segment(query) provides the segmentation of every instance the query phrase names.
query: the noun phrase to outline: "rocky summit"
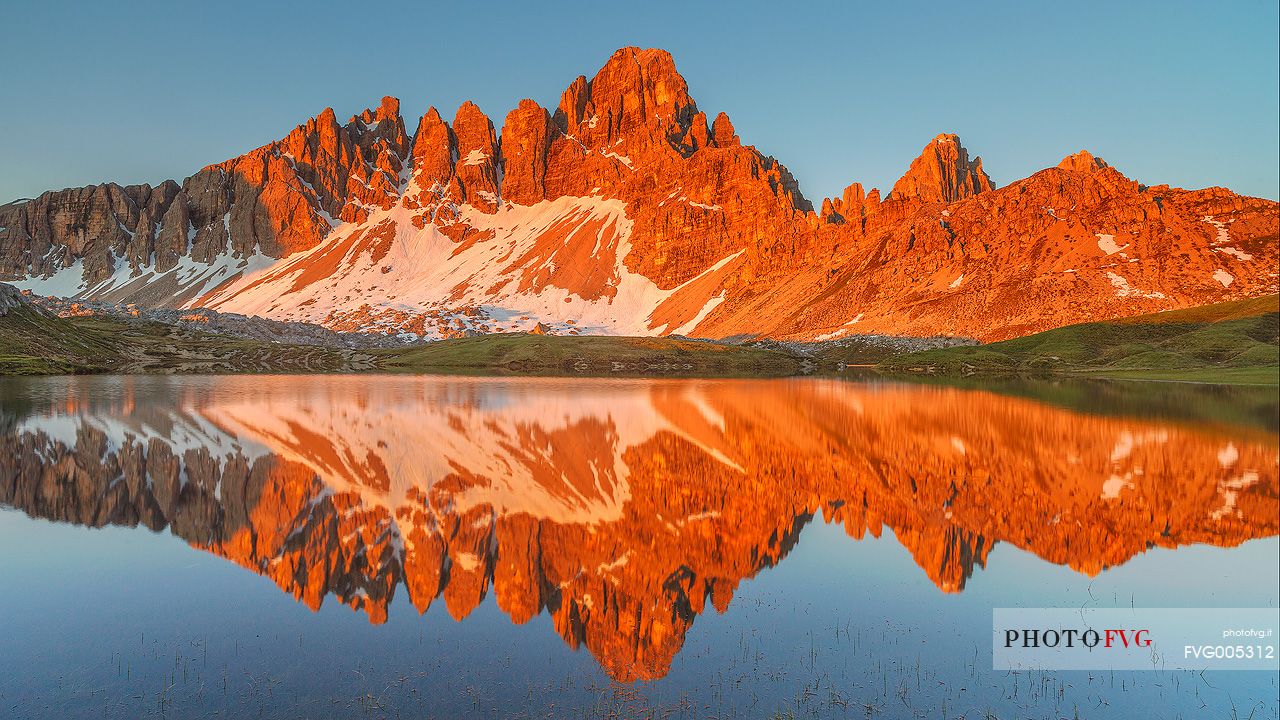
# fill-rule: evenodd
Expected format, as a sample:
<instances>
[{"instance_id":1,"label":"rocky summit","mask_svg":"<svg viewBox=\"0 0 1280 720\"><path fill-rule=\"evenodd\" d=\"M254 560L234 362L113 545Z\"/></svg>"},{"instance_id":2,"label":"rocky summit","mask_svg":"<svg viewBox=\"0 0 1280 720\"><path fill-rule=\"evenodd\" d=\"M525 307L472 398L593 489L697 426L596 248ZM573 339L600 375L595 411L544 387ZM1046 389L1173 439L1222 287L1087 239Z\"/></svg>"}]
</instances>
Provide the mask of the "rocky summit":
<instances>
[{"instance_id":1,"label":"rocky summit","mask_svg":"<svg viewBox=\"0 0 1280 720\"><path fill-rule=\"evenodd\" d=\"M1030 177L999 188L955 134L934 137L887 194L855 184L814 208L783 164L742 141L728 116L700 110L668 52L627 48L617 51L592 78L575 78L553 108L525 99L497 125L477 105L465 102L448 121L436 107L407 123L394 97L341 123L329 108L274 143L155 187L109 184L50 192L0 207L0 278L39 295L174 309L202 308L351 331L433 338L502 331L827 340L858 334L1008 338L1069 324L1276 293L1280 212L1275 201L1241 196L1221 188L1189 190L1137 182L1084 150Z\"/></svg>"}]
</instances>

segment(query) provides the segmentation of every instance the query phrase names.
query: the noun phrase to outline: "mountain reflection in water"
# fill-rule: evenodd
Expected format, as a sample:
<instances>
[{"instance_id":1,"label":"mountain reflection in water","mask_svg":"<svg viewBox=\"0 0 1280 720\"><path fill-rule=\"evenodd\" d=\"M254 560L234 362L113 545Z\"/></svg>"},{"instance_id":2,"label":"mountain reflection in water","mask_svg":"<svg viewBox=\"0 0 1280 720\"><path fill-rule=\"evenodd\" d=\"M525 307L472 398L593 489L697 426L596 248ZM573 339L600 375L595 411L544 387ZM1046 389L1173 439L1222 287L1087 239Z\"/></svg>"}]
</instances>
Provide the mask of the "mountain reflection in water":
<instances>
[{"instance_id":1,"label":"mountain reflection in water","mask_svg":"<svg viewBox=\"0 0 1280 720\"><path fill-rule=\"evenodd\" d=\"M889 527L941 592L959 592L1000 541L1091 576L1150 548L1204 543L1225 547L1277 533L1278 439L1264 428L1084 414L1030 400L973 390L821 380L763 381L622 381L373 377L223 377L72 380L24 406L0 438L0 502L39 518L92 526L142 524L254 570L315 610L329 594L381 623L398 590L421 612L438 599L461 621L492 591L500 608L519 624L545 611L570 647L585 646L615 680L653 679L665 675L689 628L708 603L724 613L741 581L783 560L805 524L819 514L856 539Z\"/></svg>"}]
</instances>

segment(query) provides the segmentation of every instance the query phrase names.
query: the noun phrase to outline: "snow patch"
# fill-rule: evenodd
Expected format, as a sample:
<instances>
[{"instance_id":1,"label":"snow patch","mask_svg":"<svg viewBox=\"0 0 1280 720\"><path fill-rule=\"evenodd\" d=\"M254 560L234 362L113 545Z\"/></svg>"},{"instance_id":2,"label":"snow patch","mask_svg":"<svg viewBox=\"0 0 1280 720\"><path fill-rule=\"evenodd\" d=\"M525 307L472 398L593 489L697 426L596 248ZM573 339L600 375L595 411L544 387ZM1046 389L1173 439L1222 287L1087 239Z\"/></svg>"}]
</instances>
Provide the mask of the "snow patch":
<instances>
[{"instance_id":1,"label":"snow patch","mask_svg":"<svg viewBox=\"0 0 1280 720\"><path fill-rule=\"evenodd\" d=\"M1131 287L1127 279L1113 272L1108 271L1106 274L1114 289L1116 297L1125 298L1139 298L1156 299L1166 297L1163 293L1156 291L1149 292Z\"/></svg>"},{"instance_id":2,"label":"snow patch","mask_svg":"<svg viewBox=\"0 0 1280 720\"><path fill-rule=\"evenodd\" d=\"M506 203L490 214L466 205L440 209L438 223L467 225L461 244L432 223L420 228L422 210L404 206L372 210L367 221L338 228L316 247L279 260L264 271L246 275L200 300L200 306L276 319L312 322L347 329L403 331L410 322L418 324L415 335L435 339L467 329L488 332L510 325L515 317L525 317L529 326L540 321L550 325L570 324L584 334L654 335L648 319L663 301L740 255L742 250L725 258L681 286L666 290L626 266L632 223L621 200L592 196L559 198L528 206ZM604 292L587 299L564 264L574 250L569 244L589 243L592 258L610 258L612 266L583 266L581 272L604 273ZM381 227L387 235L384 256L374 264L368 251L369 229ZM723 302L710 296L704 299L699 319Z\"/></svg>"},{"instance_id":3,"label":"snow patch","mask_svg":"<svg viewBox=\"0 0 1280 720\"><path fill-rule=\"evenodd\" d=\"M673 334L683 335L693 331L702 321L707 315L726 300L727 290L722 292L708 300L695 316L693 319L676 329Z\"/></svg>"},{"instance_id":4,"label":"snow patch","mask_svg":"<svg viewBox=\"0 0 1280 720\"><path fill-rule=\"evenodd\" d=\"M1229 515L1234 516L1240 514L1237 505L1239 492L1253 486L1259 482L1261 476L1255 471L1249 470L1234 478L1219 482L1218 491L1223 496L1223 505L1210 514L1211 519L1218 520Z\"/></svg>"},{"instance_id":5,"label":"snow patch","mask_svg":"<svg viewBox=\"0 0 1280 720\"><path fill-rule=\"evenodd\" d=\"M611 151L609 152L601 152L604 157L613 159L624 165L629 170L635 171L633 162L629 157Z\"/></svg>"},{"instance_id":6,"label":"snow patch","mask_svg":"<svg viewBox=\"0 0 1280 720\"><path fill-rule=\"evenodd\" d=\"M1216 237L1213 244L1221 245L1230 242L1230 235L1225 223L1217 220L1212 216L1207 215L1201 220L1215 227L1216 231Z\"/></svg>"},{"instance_id":7,"label":"snow patch","mask_svg":"<svg viewBox=\"0 0 1280 720\"><path fill-rule=\"evenodd\" d=\"M822 342L838 338L848 333L851 326L855 325L863 319L864 314L860 312L857 316L848 321L840 328L833 332L817 336L813 339L817 342Z\"/></svg>"},{"instance_id":8,"label":"snow patch","mask_svg":"<svg viewBox=\"0 0 1280 720\"><path fill-rule=\"evenodd\" d=\"M20 290L29 290L37 295L67 298L74 297L84 290L86 284L83 277L83 260L77 259L74 263L57 271L48 277L28 277L8 282Z\"/></svg>"},{"instance_id":9,"label":"snow patch","mask_svg":"<svg viewBox=\"0 0 1280 720\"><path fill-rule=\"evenodd\" d=\"M1101 499L1117 499L1122 490L1133 487L1133 483L1130 481L1131 475L1127 473L1124 477L1113 474L1104 482L1101 495Z\"/></svg>"},{"instance_id":10,"label":"snow patch","mask_svg":"<svg viewBox=\"0 0 1280 720\"><path fill-rule=\"evenodd\" d=\"M1235 448L1234 443L1230 442L1220 450L1217 456L1220 466L1225 469L1234 465L1239 458L1239 451Z\"/></svg>"},{"instance_id":11,"label":"snow patch","mask_svg":"<svg viewBox=\"0 0 1280 720\"><path fill-rule=\"evenodd\" d=\"M84 280L82 258L46 278L26 278L10 283L22 290L28 290L39 295L67 298L97 298L130 285L145 283L149 284L170 277L176 282L179 292L193 292L197 296L216 287L239 274L247 274L271 266L276 260L255 251L254 255L240 258L228 252L218 255L210 264L194 260L187 253L181 256L176 266L163 272L157 271L153 262L135 268L122 258L112 256L113 271L111 275L91 286Z\"/></svg>"},{"instance_id":12,"label":"snow patch","mask_svg":"<svg viewBox=\"0 0 1280 720\"><path fill-rule=\"evenodd\" d=\"M1109 234L1097 233L1098 241L1098 247L1108 256L1115 254L1131 246L1128 243L1123 246L1118 246L1114 239L1114 235Z\"/></svg>"},{"instance_id":13,"label":"snow patch","mask_svg":"<svg viewBox=\"0 0 1280 720\"><path fill-rule=\"evenodd\" d=\"M1253 255L1234 247L1219 247L1214 249L1215 251L1229 255L1234 257L1241 261L1249 261L1253 259Z\"/></svg>"}]
</instances>

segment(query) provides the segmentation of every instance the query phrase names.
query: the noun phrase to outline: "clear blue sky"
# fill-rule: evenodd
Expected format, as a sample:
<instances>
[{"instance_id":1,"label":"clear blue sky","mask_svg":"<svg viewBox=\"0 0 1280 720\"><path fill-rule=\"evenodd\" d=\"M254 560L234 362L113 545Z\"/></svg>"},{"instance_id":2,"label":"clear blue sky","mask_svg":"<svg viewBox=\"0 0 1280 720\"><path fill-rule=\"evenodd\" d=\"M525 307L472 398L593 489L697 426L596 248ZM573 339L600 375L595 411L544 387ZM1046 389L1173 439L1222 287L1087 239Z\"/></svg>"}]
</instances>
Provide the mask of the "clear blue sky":
<instances>
[{"instance_id":1,"label":"clear blue sky","mask_svg":"<svg viewBox=\"0 0 1280 720\"><path fill-rule=\"evenodd\" d=\"M1193 187L1224 185L1243 193L1275 198L1279 195L1278 12L1275 0L1177 2L753 3L445 3L433 8L388 2L360 3L141 2L117 3L40 1L7 6L0 52L0 202L52 189L111 180L134 184L184 176L277 138L329 105L344 119L388 94L399 96L409 125L432 103L448 118L463 100L474 99L497 124L523 96L551 106L577 74L591 75L618 46L633 45L670 49L703 111L728 111L743 139L786 163L815 203L855 180L886 190L930 138L942 131L957 132L1000 185L1030 174L1086 147L1137 180Z\"/></svg>"}]
</instances>

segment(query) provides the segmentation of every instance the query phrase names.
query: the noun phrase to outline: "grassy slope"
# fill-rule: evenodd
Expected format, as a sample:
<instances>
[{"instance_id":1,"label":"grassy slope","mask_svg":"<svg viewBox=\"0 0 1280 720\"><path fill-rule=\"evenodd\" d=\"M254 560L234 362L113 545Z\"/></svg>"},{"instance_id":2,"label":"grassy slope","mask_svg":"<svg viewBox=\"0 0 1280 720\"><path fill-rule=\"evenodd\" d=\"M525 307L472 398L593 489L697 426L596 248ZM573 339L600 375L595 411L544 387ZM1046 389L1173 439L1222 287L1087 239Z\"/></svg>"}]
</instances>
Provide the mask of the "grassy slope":
<instances>
[{"instance_id":1,"label":"grassy slope","mask_svg":"<svg viewBox=\"0 0 1280 720\"><path fill-rule=\"evenodd\" d=\"M913 353L886 360L879 367L886 370L953 374L1050 372L1121 378L1276 384L1280 369L1280 296L1271 296L1109 321L1068 326L1020 338L980 346Z\"/></svg>"},{"instance_id":2,"label":"grassy slope","mask_svg":"<svg viewBox=\"0 0 1280 720\"><path fill-rule=\"evenodd\" d=\"M26 307L0 317L0 375L35 375L112 372L128 373L147 372L321 372L375 370L433 372L630 375L780 375L795 372L799 362L784 353L665 338L565 337L507 334L444 341L406 349L357 351L276 344L180 330L156 323L129 323L99 318L59 318L46 316Z\"/></svg>"},{"instance_id":3,"label":"grassy slope","mask_svg":"<svg viewBox=\"0 0 1280 720\"><path fill-rule=\"evenodd\" d=\"M379 353L379 365L385 369L409 371L480 372L501 371L540 374L568 373L598 375L616 374L759 375L780 375L795 372L800 365L796 359L782 352L667 338L584 336L549 336L512 333L440 341L406 350L383 351Z\"/></svg>"},{"instance_id":4,"label":"grassy slope","mask_svg":"<svg viewBox=\"0 0 1280 720\"><path fill-rule=\"evenodd\" d=\"M24 306L0 317L0 375L46 375L50 374L168 372L242 372L335 371L373 367L368 356L341 350L274 344L181 330L157 323L128 323L100 318L57 318L44 315Z\"/></svg>"},{"instance_id":5,"label":"grassy slope","mask_svg":"<svg viewBox=\"0 0 1280 720\"><path fill-rule=\"evenodd\" d=\"M871 366L900 355L900 352L886 346L852 340L839 344L829 343L817 349L813 356L818 361L826 366L842 363L848 366Z\"/></svg>"},{"instance_id":6,"label":"grassy slope","mask_svg":"<svg viewBox=\"0 0 1280 720\"><path fill-rule=\"evenodd\" d=\"M577 337L507 334L443 341L406 349L358 352L274 344L179 330L155 323L127 323L97 318L54 319L22 307L0 318L0 375L114 372L317 372L372 370L418 372L637 375L649 374L750 376L794 374L801 361L783 352L667 338ZM981 373L1056 373L1119 378L1185 380L1276 385L1280 368L1280 299L1268 297L1105 322L1076 325L988 345L913 353L883 360L880 369L959 375Z\"/></svg>"},{"instance_id":7,"label":"grassy slope","mask_svg":"<svg viewBox=\"0 0 1280 720\"><path fill-rule=\"evenodd\" d=\"M19 307L0 317L0 375L34 375L105 371L119 355L119 340L109 335L81 331L69 320L45 316L28 307Z\"/></svg>"}]
</instances>

